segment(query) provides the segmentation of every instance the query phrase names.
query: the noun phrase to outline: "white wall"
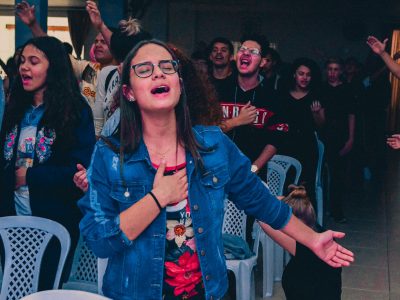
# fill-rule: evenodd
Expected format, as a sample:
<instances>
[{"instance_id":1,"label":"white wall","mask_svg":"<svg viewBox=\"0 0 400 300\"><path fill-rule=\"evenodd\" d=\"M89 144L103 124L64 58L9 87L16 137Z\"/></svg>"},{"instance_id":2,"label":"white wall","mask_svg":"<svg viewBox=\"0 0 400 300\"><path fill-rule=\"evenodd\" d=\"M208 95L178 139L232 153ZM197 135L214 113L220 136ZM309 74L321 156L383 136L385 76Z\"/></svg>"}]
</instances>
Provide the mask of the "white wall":
<instances>
[{"instance_id":1,"label":"white wall","mask_svg":"<svg viewBox=\"0 0 400 300\"><path fill-rule=\"evenodd\" d=\"M5 62L11 56L12 56L15 50L15 29L6 29L6 25L15 25L15 18L12 16L0 16L0 58ZM48 26L68 26L68 21L66 17L48 17ZM61 41L71 43L70 34L69 36L69 31L50 31L49 29L48 34L54 36L61 40Z\"/></svg>"}]
</instances>

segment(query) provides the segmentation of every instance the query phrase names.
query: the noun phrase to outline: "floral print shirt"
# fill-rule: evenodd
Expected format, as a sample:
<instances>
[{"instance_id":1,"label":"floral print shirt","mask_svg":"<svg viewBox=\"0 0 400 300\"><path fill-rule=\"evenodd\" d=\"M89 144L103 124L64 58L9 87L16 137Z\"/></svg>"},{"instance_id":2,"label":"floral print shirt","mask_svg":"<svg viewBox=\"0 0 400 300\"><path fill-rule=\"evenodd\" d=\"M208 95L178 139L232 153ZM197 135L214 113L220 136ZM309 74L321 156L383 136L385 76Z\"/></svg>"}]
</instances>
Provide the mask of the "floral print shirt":
<instances>
[{"instance_id":1,"label":"floral print shirt","mask_svg":"<svg viewBox=\"0 0 400 300\"><path fill-rule=\"evenodd\" d=\"M197 254L194 236L194 232L188 199L186 199L176 204L167 206L166 245L164 277L163 296L164 300L204 299L205 297L201 271L199 260ZM176 167L166 169L166 175L171 175L176 171L185 168L185 163Z\"/></svg>"},{"instance_id":2,"label":"floral print shirt","mask_svg":"<svg viewBox=\"0 0 400 300\"><path fill-rule=\"evenodd\" d=\"M21 129L18 144L16 159L16 168L23 167L28 168L33 166L33 162L35 155L35 149L37 134L37 127L41 118L42 118L44 111L44 106L43 104L36 107L32 106L27 110L21 123ZM14 193L15 208L17 215L32 215L29 198L29 190L27 185L18 188Z\"/></svg>"}]
</instances>

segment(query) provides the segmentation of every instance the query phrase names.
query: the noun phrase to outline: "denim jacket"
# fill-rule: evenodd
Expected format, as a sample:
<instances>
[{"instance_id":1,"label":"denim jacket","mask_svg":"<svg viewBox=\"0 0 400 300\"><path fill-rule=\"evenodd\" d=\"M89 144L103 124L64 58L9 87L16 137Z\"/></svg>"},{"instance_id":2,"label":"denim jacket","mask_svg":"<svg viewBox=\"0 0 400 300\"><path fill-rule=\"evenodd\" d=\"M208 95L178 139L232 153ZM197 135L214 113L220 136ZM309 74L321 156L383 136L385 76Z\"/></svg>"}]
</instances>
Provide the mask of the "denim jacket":
<instances>
[{"instance_id":1,"label":"denim jacket","mask_svg":"<svg viewBox=\"0 0 400 300\"><path fill-rule=\"evenodd\" d=\"M119 156L110 149L103 141L99 141L96 146L92 158L91 166L88 171L89 190L78 204L85 215L80 224L81 233L94 253L100 257L109 258L103 284L103 291L105 295L114 299L156 299L162 299L166 229L166 212L164 208L156 219L134 240L130 241L119 228L119 214L144 197L152 188L156 170L152 165L145 145L142 140L137 150L124 160L124 175L129 193L128 197L123 196L126 189L123 185L120 175ZM257 176L250 171L250 162L218 127L208 127L198 126L193 128L196 138L200 144L211 150L200 152L205 168L195 168L194 158L187 151L186 158L190 208L199 260L207 299L221 299L226 292L228 284L222 237L222 229L225 194L240 209L277 229L284 227L290 218L291 210L287 205L279 201L266 189Z\"/></svg>"}]
</instances>

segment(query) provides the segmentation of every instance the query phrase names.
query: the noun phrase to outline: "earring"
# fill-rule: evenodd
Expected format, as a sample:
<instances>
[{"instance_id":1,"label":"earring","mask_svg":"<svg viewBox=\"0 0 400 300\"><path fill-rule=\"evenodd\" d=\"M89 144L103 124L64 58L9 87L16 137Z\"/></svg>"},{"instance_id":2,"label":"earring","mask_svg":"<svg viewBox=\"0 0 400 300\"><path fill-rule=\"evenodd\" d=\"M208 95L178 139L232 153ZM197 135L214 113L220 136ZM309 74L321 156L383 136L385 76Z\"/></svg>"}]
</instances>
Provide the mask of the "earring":
<instances>
[{"instance_id":1,"label":"earring","mask_svg":"<svg viewBox=\"0 0 400 300\"><path fill-rule=\"evenodd\" d=\"M135 102L136 100L133 96L129 96L127 100L130 102Z\"/></svg>"}]
</instances>

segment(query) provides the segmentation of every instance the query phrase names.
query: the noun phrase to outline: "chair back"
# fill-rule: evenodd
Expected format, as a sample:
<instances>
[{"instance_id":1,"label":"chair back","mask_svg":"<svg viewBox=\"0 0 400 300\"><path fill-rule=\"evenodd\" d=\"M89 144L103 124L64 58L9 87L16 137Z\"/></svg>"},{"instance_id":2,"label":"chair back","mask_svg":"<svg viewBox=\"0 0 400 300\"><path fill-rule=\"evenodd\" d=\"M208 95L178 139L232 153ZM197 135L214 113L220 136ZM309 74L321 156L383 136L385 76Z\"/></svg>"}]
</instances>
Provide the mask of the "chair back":
<instances>
[{"instance_id":1,"label":"chair back","mask_svg":"<svg viewBox=\"0 0 400 300\"><path fill-rule=\"evenodd\" d=\"M53 236L57 238L61 245L61 252L53 287L54 289L58 288L62 272L71 243L68 231L60 224L54 221L44 218L29 216L10 216L0 218L0 235L4 244L5 258L4 272L0 296L0 300L16 300L37 291L38 285L40 268L44 252L50 240Z\"/></svg>"},{"instance_id":2,"label":"chair back","mask_svg":"<svg viewBox=\"0 0 400 300\"><path fill-rule=\"evenodd\" d=\"M292 157L284 155L274 155L271 159L270 161L278 164L282 166L285 171L286 175L287 173L291 167L295 167L294 168L296 172L295 177L293 183L297 185L302 171L302 167L300 162L296 159Z\"/></svg>"},{"instance_id":3,"label":"chair back","mask_svg":"<svg viewBox=\"0 0 400 300\"><path fill-rule=\"evenodd\" d=\"M316 133L316 137L318 148L318 159L316 176L315 185L315 189L316 205L317 221L322 227L323 223L324 199L323 193L324 185L323 187L322 175L322 171L324 159L324 152L325 148L323 143L320 139L319 141L317 134Z\"/></svg>"},{"instance_id":4,"label":"chair back","mask_svg":"<svg viewBox=\"0 0 400 300\"><path fill-rule=\"evenodd\" d=\"M98 291L98 279L97 258L94 254L88 247L81 236L75 250L73 262L70 275L68 281L63 285L63 289L80 290L97 293Z\"/></svg>"},{"instance_id":5,"label":"chair back","mask_svg":"<svg viewBox=\"0 0 400 300\"><path fill-rule=\"evenodd\" d=\"M243 210L239 210L235 205L234 203L229 200L227 201L226 202L226 210L224 215L223 226L222 232L225 233L238 236L246 240L246 215Z\"/></svg>"},{"instance_id":6,"label":"chair back","mask_svg":"<svg viewBox=\"0 0 400 300\"><path fill-rule=\"evenodd\" d=\"M110 299L103 296L96 294L83 291L75 290L46 290L48 291L43 291L32 294L21 299L22 300L72 300L70 299L77 300L105 300Z\"/></svg>"},{"instance_id":7,"label":"chair back","mask_svg":"<svg viewBox=\"0 0 400 300\"><path fill-rule=\"evenodd\" d=\"M276 196L280 196L283 195L284 184L285 182L286 176L286 172L284 168L279 164L275 162L271 161L267 163L267 183L263 182L269 189L272 195Z\"/></svg>"}]
</instances>

